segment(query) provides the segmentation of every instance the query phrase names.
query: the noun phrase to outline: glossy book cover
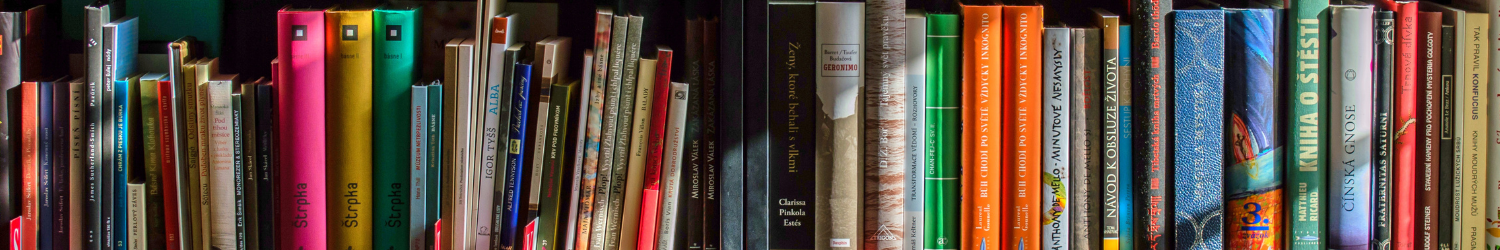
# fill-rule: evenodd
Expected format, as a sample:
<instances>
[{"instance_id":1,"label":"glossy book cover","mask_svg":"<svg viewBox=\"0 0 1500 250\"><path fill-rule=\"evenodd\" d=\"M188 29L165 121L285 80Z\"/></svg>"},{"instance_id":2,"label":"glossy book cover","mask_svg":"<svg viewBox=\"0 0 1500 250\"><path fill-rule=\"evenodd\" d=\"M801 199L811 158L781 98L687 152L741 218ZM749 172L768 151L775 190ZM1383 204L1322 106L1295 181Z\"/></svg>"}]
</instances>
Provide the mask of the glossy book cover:
<instances>
[{"instance_id":1,"label":"glossy book cover","mask_svg":"<svg viewBox=\"0 0 1500 250\"><path fill-rule=\"evenodd\" d=\"M1284 150L1279 125L1281 92L1277 83L1278 78L1275 66L1277 59L1278 17L1271 9L1226 9L1225 93L1240 93L1226 95L1228 164L1225 176L1226 205L1228 212L1225 217L1228 222L1226 237L1230 249L1277 249L1281 247L1283 219L1282 155Z\"/></svg>"}]
</instances>

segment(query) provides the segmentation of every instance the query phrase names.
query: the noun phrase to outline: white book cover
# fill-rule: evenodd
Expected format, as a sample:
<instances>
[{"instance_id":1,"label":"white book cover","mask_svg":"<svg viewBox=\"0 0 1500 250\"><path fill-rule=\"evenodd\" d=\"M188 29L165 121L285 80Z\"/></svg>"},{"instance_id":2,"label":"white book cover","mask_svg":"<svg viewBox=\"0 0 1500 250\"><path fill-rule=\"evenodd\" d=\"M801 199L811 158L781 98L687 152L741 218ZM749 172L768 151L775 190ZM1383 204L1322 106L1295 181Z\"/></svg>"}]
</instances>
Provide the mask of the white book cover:
<instances>
[{"instance_id":1,"label":"white book cover","mask_svg":"<svg viewBox=\"0 0 1500 250\"><path fill-rule=\"evenodd\" d=\"M818 149L816 158L818 188L815 195L821 202L816 202L815 245L839 249L855 249L854 242L859 240L863 219L861 182L863 169L862 112L864 74L864 35L861 29L847 27L864 27L864 4L852 2L819 2L815 5L817 30L815 51L818 62L816 84L816 91L818 99L816 144Z\"/></svg>"},{"instance_id":2,"label":"white book cover","mask_svg":"<svg viewBox=\"0 0 1500 250\"><path fill-rule=\"evenodd\" d=\"M213 209L210 215L211 222L210 245L214 248L225 250L237 249L236 224L237 219L236 190L234 139L234 120L231 100L233 77L220 75L207 82L210 135L210 163L209 167L210 199Z\"/></svg>"},{"instance_id":3,"label":"white book cover","mask_svg":"<svg viewBox=\"0 0 1500 250\"><path fill-rule=\"evenodd\" d=\"M1345 230L1330 231L1329 248L1367 246L1370 239L1368 232L1371 226L1372 202L1371 192L1350 190L1370 190L1373 181L1371 162L1373 147L1372 135L1374 110L1372 87L1374 76L1372 66L1374 62L1373 6L1331 6L1330 28L1335 35L1330 37L1330 72L1337 72L1329 78L1329 104L1332 121L1328 122L1329 142L1333 147L1329 152L1329 162L1335 162L1328 177L1329 190L1334 190L1331 204L1329 226Z\"/></svg>"},{"instance_id":4,"label":"white book cover","mask_svg":"<svg viewBox=\"0 0 1500 250\"><path fill-rule=\"evenodd\" d=\"M473 151L476 147L479 111L475 107L482 91L475 83L473 70L475 40L466 40L458 46L457 60L458 70L458 82L451 85L458 89L454 113L457 117L455 123L455 165L444 168L454 171L452 177L454 197L454 216L451 220L445 219L444 233L452 235L452 243L444 245L460 249L472 249L475 243L475 219L478 208L474 201L478 196L474 183L478 178L476 163L479 155Z\"/></svg>"},{"instance_id":5,"label":"white book cover","mask_svg":"<svg viewBox=\"0 0 1500 250\"><path fill-rule=\"evenodd\" d=\"M684 145L686 117L689 86L685 83L673 82L670 93L669 110L666 127L667 135L662 169L661 190L662 194L657 241L657 249L679 249L674 247L677 221L677 214L683 200L679 187L682 183L682 169L684 158Z\"/></svg>"},{"instance_id":6,"label":"white book cover","mask_svg":"<svg viewBox=\"0 0 1500 250\"><path fill-rule=\"evenodd\" d=\"M906 165L906 186L905 215L906 219L903 232L903 248L909 250L924 249L922 236L924 220L923 206L925 202L925 196L923 164L926 160L924 150L927 136L925 128L927 92L926 91L926 58L927 21L925 12L914 10L906 14L906 65L908 109L907 131L908 130L907 150L909 159Z\"/></svg>"},{"instance_id":7,"label":"white book cover","mask_svg":"<svg viewBox=\"0 0 1500 250\"><path fill-rule=\"evenodd\" d=\"M411 105L412 115L410 151L412 150L410 179L411 191L410 205L409 232L409 250L421 250L425 245L425 227L424 223L428 215L426 209L427 200L432 198L426 191L426 178L428 170L426 157L429 149L426 145L428 126L428 117L426 108L428 101L428 88L424 86L413 86L411 93Z\"/></svg>"},{"instance_id":8,"label":"white book cover","mask_svg":"<svg viewBox=\"0 0 1500 250\"><path fill-rule=\"evenodd\" d=\"M1072 100L1071 77L1071 29L1064 27L1050 27L1045 29L1043 56L1046 60L1043 65L1044 81L1043 95L1044 99L1043 108L1043 170L1042 181L1043 185L1042 200L1042 249L1068 249L1071 242L1069 221L1068 194L1070 181L1071 139L1072 128L1071 105Z\"/></svg>"}]
</instances>

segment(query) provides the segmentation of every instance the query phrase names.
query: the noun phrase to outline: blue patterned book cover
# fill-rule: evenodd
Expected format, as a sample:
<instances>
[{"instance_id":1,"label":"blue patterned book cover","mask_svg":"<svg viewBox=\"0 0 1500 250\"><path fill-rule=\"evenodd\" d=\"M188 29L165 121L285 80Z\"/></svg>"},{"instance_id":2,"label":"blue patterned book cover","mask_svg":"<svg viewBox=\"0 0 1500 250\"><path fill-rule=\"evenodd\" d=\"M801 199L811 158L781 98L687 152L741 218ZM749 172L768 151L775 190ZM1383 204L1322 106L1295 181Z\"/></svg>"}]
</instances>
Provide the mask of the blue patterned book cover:
<instances>
[{"instance_id":1,"label":"blue patterned book cover","mask_svg":"<svg viewBox=\"0 0 1500 250\"><path fill-rule=\"evenodd\" d=\"M1224 12L1218 9L1200 10L1180 10L1175 13L1174 83L1174 131L1176 156L1174 160L1175 204L1175 249L1223 249L1223 204L1224 134Z\"/></svg>"},{"instance_id":2,"label":"blue patterned book cover","mask_svg":"<svg viewBox=\"0 0 1500 250\"><path fill-rule=\"evenodd\" d=\"M1133 176L1133 149L1128 145L1132 145L1132 104L1131 49L1130 25L1121 24L1118 33L1125 34L1118 37L1119 65L1119 88L1120 94L1119 105L1120 123L1119 128L1120 142L1119 163L1119 176L1126 177L1119 180L1119 199L1120 207L1125 208L1119 210L1119 250L1129 250L1134 249L1133 226L1134 213L1132 208L1133 201L1134 179L1129 177Z\"/></svg>"},{"instance_id":3,"label":"blue patterned book cover","mask_svg":"<svg viewBox=\"0 0 1500 250\"><path fill-rule=\"evenodd\" d=\"M1282 158L1283 142L1278 126L1281 115L1277 68L1279 15L1271 9L1226 9L1226 93L1235 93L1226 96L1228 111L1228 168L1225 175L1226 207L1228 249L1276 249L1281 247L1283 215Z\"/></svg>"}]
</instances>

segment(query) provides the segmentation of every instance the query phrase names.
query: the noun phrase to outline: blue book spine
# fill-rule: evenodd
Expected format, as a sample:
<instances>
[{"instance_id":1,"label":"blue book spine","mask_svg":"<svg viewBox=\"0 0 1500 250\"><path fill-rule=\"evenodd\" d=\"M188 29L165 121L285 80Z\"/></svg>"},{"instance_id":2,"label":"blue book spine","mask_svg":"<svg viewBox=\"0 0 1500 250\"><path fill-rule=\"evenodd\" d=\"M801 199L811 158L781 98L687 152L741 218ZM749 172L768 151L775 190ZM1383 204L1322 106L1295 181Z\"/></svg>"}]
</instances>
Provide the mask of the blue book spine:
<instances>
[{"instance_id":1,"label":"blue book spine","mask_svg":"<svg viewBox=\"0 0 1500 250\"><path fill-rule=\"evenodd\" d=\"M1120 25L1118 50L1120 59L1119 88L1121 92L1119 103L1119 132L1120 137L1119 162L1119 191L1119 201L1120 205L1119 216L1119 244L1121 250L1132 250L1136 239L1133 236L1134 229L1132 225L1134 210L1132 205L1134 189L1133 168L1132 131L1132 96L1130 92L1132 88L1131 57L1131 36L1126 34L1130 34L1130 25Z\"/></svg>"},{"instance_id":2,"label":"blue book spine","mask_svg":"<svg viewBox=\"0 0 1500 250\"><path fill-rule=\"evenodd\" d=\"M411 139L410 150L412 150L411 161L410 183L412 188L411 192L408 234L409 249L423 249L425 240L422 235L425 230L422 222L426 221L428 211L426 208L427 200L436 198L428 194L426 188L427 174L429 167L427 159L429 149L426 142L428 127L428 115L426 114L428 102L427 86L413 86L410 93L411 97Z\"/></svg>"},{"instance_id":3,"label":"blue book spine","mask_svg":"<svg viewBox=\"0 0 1500 250\"><path fill-rule=\"evenodd\" d=\"M76 88L66 81L54 83L51 91L53 107L51 111L53 119L51 138L53 163L52 184L54 188L52 192L53 218L50 222L54 225L53 230L49 233L53 235L52 244L60 249L66 249L71 243L69 238L71 217L71 195L78 195L71 190L72 184L71 176L78 173L73 173L70 150L73 146L72 133L70 129L72 115L71 110L73 102L71 94Z\"/></svg>"},{"instance_id":4,"label":"blue book spine","mask_svg":"<svg viewBox=\"0 0 1500 250\"><path fill-rule=\"evenodd\" d=\"M1227 249L1246 249L1281 245L1284 220L1282 173L1283 141L1280 125L1282 92L1279 86L1276 64L1278 53L1277 45L1280 25L1275 11L1268 9L1236 9L1226 11L1225 93L1233 93L1226 96L1227 114L1228 152L1225 156L1228 166L1225 170L1226 229Z\"/></svg>"},{"instance_id":5,"label":"blue book spine","mask_svg":"<svg viewBox=\"0 0 1500 250\"><path fill-rule=\"evenodd\" d=\"M500 226L501 239L500 246L514 246L520 212L524 209L519 207L522 197L518 193L522 187L519 179L522 164L526 150L525 143L526 139L525 126L528 122L529 95L532 65L518 62L515 67L510 123L508 127L509 136L506 167L505 181L506 191L503 198L505 199L504 218Z\"/></svg>"},{"instance_id":6,"label":"blue book spine","mask_svg":"<svg viewBox=\"0 0 1500 250\"><path fill-rule=\"evenodd\" d=\"M61 188L52 184L56 181L52 178L54 171L52 143L54 143L52 136L53 120L52 108L57 108L53 103L53 83L40 81L37 85L38 93L37 127L38 157L38 204L36 245L37 249L52 249L52 233L54 229L53 221L54 211L52 203L54 188Z\"/></svg>"},{"instance_id":7,"label":"blue book spine","mask_svg":"<svg viewBox=\"0 0 1500 250\"><path fill-rule=\"evenodd\" d=\"M442 129L442 115L444 111L442 85L435 84L426 86L428 95L427 113L428 117L427 158L428 164L426 190L430 198L425 201L426 210L434 213L423 221L413 221L413 223L421 223L425 229L424 236L424 249L431 249L436 242L435 225L439 218L437 213L441 210L442 177L443 166L441 159L443 133Z\"/></svg>"},{"instance_id":8,"label":"blue book spine","mask_svg":"<svg viewBox=\"0 0 1500 250\"><path fill-rule=\"evenodd\" d=\"M1175 201L1176 207L1174 216L1176 249L1223 249L1223 204L1224 86L1224 15L1222 10L1215 9L1202 10L1180 10L1176 12L1174 62L1175 99L1174 116L1175 157L1174 162Z\"/></svg>"},{"instance_id":9,"label":"blue book spine","mask_svg":"<svg viewBox=\"0 0 1500 250\"><path fill-rule=\"evenodd\" d=\"M116 84L106 93L112 93L112 106L105 107L113 110L114 134L113 144L108 146L114 147L113 156L113 175L108 177L113 179L114 199L112 212L114 217L111 223L114 246L118 249L127 248L128 220L128 202L127 174L126 169L129 162L130 151L129 142L129 108L132 101L129 91L130 83L122 79L133 74L137 50L138 26L135 18L130 18L106 25L106 31L113 31L113 39L105 41L113 45L111 51L107 51L106 55L113 58L113 76L117 79L105 79Z\"/></svg>"}]
</instances>

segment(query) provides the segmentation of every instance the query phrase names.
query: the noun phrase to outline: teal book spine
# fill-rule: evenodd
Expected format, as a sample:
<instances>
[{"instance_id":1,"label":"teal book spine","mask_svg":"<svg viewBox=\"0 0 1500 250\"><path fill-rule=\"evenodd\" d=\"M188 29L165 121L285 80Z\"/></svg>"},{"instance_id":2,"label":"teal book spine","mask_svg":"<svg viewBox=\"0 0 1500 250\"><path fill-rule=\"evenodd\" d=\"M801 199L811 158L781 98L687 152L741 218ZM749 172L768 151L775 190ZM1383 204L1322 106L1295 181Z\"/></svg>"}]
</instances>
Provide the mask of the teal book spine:
<instances>
[{"instance_id":1,"label":"teal book spine","mask_svg":"<svg viewBox=\"0 0 1500 250\"><path fill-rule=\"evenodd\" d=\"M423 249L426 240L422 236L426 229L420 222L425 221L430 211L425 209L426 200L433 198L427 194L426 185L426 176L429 166L425 157L429 155L426 141L428 128L427 111L428 99L427 86L412 86L410 107L412 112L410 119L411 139L410 143L412 156L410 160L410 183L412 192L409 205L411 209L407 225L401 225L408 228L408 234L404 237L408 244L410 249Z\"/></svg>"},{"instance_id":2,"label":"teal book spine","mask_svg":"<svg viewBox=\"0 0 1500 250\"><path fill-rule=\"evenodd\" d=\"M105 55L108 60L105 75L113 79L106 79L106 82L114 82L114 86L105 86L104 95L112 97L112 105L104 107L114 112L106 112L114 124L109 146L113 148L112 154L113 160L108 162L114 169L112 177L114 189L113 217L112 224L113 245L117 248L126 248L128 240L128 205L127 167L130 162L131 150L130 141L131 122L129 117L132 100L129 91L133 86L128 80L121 80L134 73L137 48L137 21L133 17L104 25L105 38ZM138 80L139 76L133 77Z\"/></svg>"},{"instance_id":3,"label":"teal book spine","mask_svg":"<svg viewBox=\"0 0 1500 250\"><path fill-rule=\"evenodd\" d=\"M1119 193L1119 211L1118 220L1119 250L1134 250L1134 244L1137 239L1133 237L1134 233L1133 227L1134 215L1133 202L1134 178L1130 178L1133 174L1133 162L1134 154L1131 146L1133 142L1132 117L1132 81L1131 72L1132 66L1131 53L1131 25L1120 25L1118 42L1119 60L1118 86L1119 92L1119 124L1118 131L1120 144L1118 157L1119 165Z\"/></svg>"},{"instance_id":4,"label":"teal book spine","mask_svg":"<svg viewBox=\"0 0 1500 250\"><path fill-rule=\"evenodd\" d=\"M443 132L442 115L444 111L443 86L435 83L427 86L428 102L426 106L428 118L427 133L427 164L428 168L426 174L427 183L425 189L430 198L425 200L425 209L433 215L427 216L424 221L412 221L412 223L420 223L425 229L423 234L424 244L423 249L432 249L437 242L436 227L439 218L438 214L441 208L442 178L442 172L445 168L442 164L441 157Z\"/></svg>"},{"instance_id":5,"label":"teal book spine","mask_svg":"<svg viewBox=\"0 0 1500 250\"><path fill-rule=\"evenodd\" d=\"M374 249L389 249L406 247L410 245L409 227L412 208L409 199L411 169L406 164L410 162L412 152L410 143L411 137L410 121L411 117L411 85L415 80L420 21L419 8L381 8L374 11L372 45L373 98L372 131L373 170L372 175L376 197L373 202L373 218L376 224L373 228Z\"/></svg>"},{"instance_id":6,"label":"teal book spine","mask_svg":"<svg viewBox=\"0 0 1500 250\"><path fill-rule=\"evenodd\" d=\"M1287 128L1284 135L1287 139L1289 152L1286 156L1289 166L1285 171L1288 182L1287 199L1290 203L1287 219L1289 236L1284 242L1287 249L1300 250L1324 249L1323 242L1326 225L1327 207L1324 202L1327 170L1327 133L1323 129L1328 118L1326 73L1328 50L1320 48L1329 41L1323 34L1328 22L1328 0L1290 0L1292 21L1287 22L1286 37L1291 39L1285 42L1292 47L1290 62L1285 64L1285 72L1293 74L1285 79L1288 83L1286 105L1290 108L1285 121Z\"/></svg>"},{"instance_id":7,"label":"teal book spine","mask_svg":"<svg viewBox=\"0 0 1500 250\"><path fill-rule=\"evenodd\" d=\"M927 160L925 169L925 190L924 249L956 249L963 244L959 239L960 183L960 157L961 85L961 69L959 16L955 14L929 14L928 18L927 57L927 103L924 111L927 116L925 132L929 135L929 142L924 148Z\"/></svg>"}]
</instances>

